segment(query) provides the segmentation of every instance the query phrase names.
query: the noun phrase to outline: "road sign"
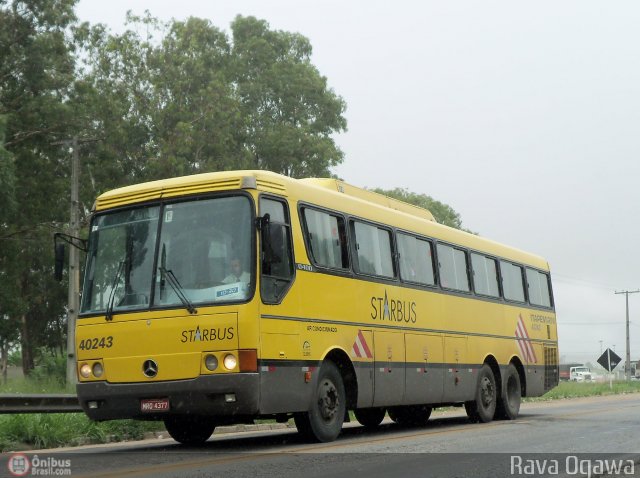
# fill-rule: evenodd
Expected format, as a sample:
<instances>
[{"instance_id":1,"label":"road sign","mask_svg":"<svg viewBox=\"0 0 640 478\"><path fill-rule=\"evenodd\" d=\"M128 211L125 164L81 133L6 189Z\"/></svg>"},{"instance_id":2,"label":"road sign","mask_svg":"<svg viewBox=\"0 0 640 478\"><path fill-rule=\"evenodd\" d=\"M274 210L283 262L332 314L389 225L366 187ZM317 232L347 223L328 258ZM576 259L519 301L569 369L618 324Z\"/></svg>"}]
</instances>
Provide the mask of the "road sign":
<instances>
[{"instance_id":1,"label":"road sign","mask_svg":"<svg viewBox=\"0 0 640 478\"><path fill-rule=\"evenodd\" d=\"M597 362L602 366L608 371L611 372L622 360L615 352L608 348L598 359Z\"/></svg>"}]
</instances>

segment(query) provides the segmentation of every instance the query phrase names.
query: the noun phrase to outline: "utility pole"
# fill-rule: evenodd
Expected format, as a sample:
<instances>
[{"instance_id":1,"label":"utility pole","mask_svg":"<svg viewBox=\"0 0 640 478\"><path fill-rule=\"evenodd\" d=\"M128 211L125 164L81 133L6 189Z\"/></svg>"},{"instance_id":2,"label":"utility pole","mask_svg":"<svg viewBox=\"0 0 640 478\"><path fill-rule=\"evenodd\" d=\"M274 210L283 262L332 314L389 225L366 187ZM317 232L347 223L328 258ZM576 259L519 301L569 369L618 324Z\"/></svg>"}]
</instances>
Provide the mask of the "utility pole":
<instances>
[{"instance_id":1,"label":"utility pole","mask_svg":"<svg viewBox=\"0 0 640 478\"><path fill-rule=\"evenodd\" d=\"M640 290L635 290L633 291L616 291L615 294L625 294L626 300L626 355L625 376L627 381L629 381L631 376L630 374L631 370L630 351L630 342L629 319L629 294L638 293L640 292Z\"/></svg>"},{"instance_id":2,"label":"utility pole","mask_svg":"<svg viewBox=\"0 0 640 478\"><path fill-rule=\"evenodd\" d=\"M75 330L79 307L80 265L78 248L73 246L69 248L69 278L68 301L67 338L67 360L66 375L67 385L75 384L77 380L75 349ZM72 140L71 197L69 235L73 237L79 237L79 172L80 167L78 147L78 139L75 135Z\"/></svg>"},{"instance_id":3,"label":"utility pole","mask_svg":"<svg viewBox=\"0 0 640 478\"><path fill-rule=\"evenodd\" d=\"M68 385L77 383L75 347L75 328L79 310L80 268L80 253L76 243L70 243L69 252L69 279L67 317L67 356L66 379ZM53 144L64 145L71 148L72 152L71 175L71 189L70 218L68 234L71 238L78 238L80 230L79 197L79 184L80 170L79 145L97 141L97 139L79 139L76 135L72 139L59 141Z\"/></svg>"}]
</instances>

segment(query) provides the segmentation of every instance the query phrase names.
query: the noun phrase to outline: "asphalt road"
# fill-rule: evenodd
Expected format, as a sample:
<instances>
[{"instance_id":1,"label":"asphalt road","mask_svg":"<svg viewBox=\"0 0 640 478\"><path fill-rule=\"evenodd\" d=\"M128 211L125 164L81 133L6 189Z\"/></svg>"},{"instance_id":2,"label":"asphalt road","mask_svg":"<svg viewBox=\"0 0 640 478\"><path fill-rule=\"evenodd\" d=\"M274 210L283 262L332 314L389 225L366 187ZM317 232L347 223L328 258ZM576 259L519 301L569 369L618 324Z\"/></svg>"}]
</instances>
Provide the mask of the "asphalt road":
<instances>
[{"instance_id":1,"label":"asphalt road","mask_svg":"<svg viewBox=\"0 0 640 478\"><path fill-rule=\"evenodd\" d=\"M523 404L520 417L514 421L495 421L488 424L470 424L462 410L434 413L428 425L420 428L402 428L386 420L376 431L367 431L356 423L346 424L339 439L329 444L305 444L293 429L257 432L216 434L202 447L184 447L169 439L161 439L60 450L43 450L26 454L31 463L45 466L52 457L71 470L71 476L104 477L263 477L388 477L412 476L437 477L563 476L640 476L640 394ZM604 467L622 465L617 475L603 475ZM3 455L0 465L0 476L7 472L7 460L12 456Z\"/></svg>"}]
</instances>

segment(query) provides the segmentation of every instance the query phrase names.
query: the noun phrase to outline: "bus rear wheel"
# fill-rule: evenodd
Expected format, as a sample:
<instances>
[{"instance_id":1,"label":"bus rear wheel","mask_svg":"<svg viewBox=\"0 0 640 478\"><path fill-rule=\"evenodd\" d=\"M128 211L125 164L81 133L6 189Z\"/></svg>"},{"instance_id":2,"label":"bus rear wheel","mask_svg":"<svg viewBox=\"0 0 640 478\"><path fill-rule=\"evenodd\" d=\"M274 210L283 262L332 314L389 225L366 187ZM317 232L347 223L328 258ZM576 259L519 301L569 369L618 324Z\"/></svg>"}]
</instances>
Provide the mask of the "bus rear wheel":
<instances>
[{"instance_id":1,"label":"bus rear wheel","mask_svg":"<svg viewBox=\"0 0 640 478\"><path fill-rule=\"evenodd\" d=\"M389 408L389 415L392 420L398 424L404 426L421 426L426 424L432 412L432 408L425 405L414 405L410 406L404 406Z\"/></svg>"},{"instance_id":2,"label":"bus rear wheel","mask_svg":"<svg viewBox=\"0 0 640 478\"><path fill-rule=\"evenodd\" d=\"M171 437L178 442L187 445L197 445L202 444L207 441L212 434L215 428L215 423L210 418L204 417L182 416L172 416L164 419L165 428Z\"/></svg>"},{"instance_id":3,"label":"bus rear wheel","mask_svg":"<svg viewBox=\"0 0 640 478\"><path fill-rule=\"evenodd\" d=\"M386 412L386 408L363 408L357 409L354 412L355 417L359 423L368 428L374 428L378 426L383 420L385 416Z\"/></svg>"},{"instance_id":4,"label":"bus rear wheel","mask_svg":"<svg viewBox=\"0 0 640 478\"><path fill-rule=\"evenodd\" d=\"M465 402L465 408L469 419L473 422L481 422L486 423L491 421L495 414L497 402L497 394L495 378L491 367L485 363L480 370L478 374L478 378L475 395L475 400L467 402Z\"/></svg>"},{"instance_id":5,"label":"bus rear wheel","mask_svg":"<svg viewBox=\"0 0 640 478\"><path fill-rule=\"evenodd\" d=\"M512 364L508 364L503 381L504 385L501 397L497 403L496 414L496 418L501 419L512 420L516 419L519 413L522 392L521 387L520 377L516 367Z\"/></svg>"},{"instance_id":6,"label":"bus rear wheel","mask_svg":"<svg viewBox=\"0 0 640 478\"><path fill-rule=\"evenodd\" d=\"M335 440L341 431L345 416L346 406L346 393L341 375L337 367L333 362L327 361L320 368L318 375L317 385L312 395L309 411L295 414L294 419L298 431L306 438L314 441L327 442Z\"/></svg>"}]
</instances>

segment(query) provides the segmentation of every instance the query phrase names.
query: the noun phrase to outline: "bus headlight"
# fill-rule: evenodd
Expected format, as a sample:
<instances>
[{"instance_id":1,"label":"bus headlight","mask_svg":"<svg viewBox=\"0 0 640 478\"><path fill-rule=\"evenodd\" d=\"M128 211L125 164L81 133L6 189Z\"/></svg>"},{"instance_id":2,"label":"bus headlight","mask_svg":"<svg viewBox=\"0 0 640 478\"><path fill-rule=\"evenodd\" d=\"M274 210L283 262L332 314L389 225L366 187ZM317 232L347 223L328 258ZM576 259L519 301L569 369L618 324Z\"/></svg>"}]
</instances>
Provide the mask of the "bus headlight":
<instances>
[{"instance_id":1,"label":"bus headlight","mask_svg":"<svg viewBox=\"0 0 640 478\"><path fill-rule=\"evenodd\" d=\"M93 364L92 370L93 374L96 378L100 378L103 375L104 371L102 364L99 362L97 362Z\"/></svg>"},{"instance_id":2,"label":"bus headlight","mask_svg":"<svg viewBox=\"0 0 640 478\"><path fill-rule=\"evenodd\" d=\"M91 375L91 368L89 364L85 363L80 367L80 375L84 378L89 378Z\"/></svg>"},{"instance_id":3,"label":"bus headlight","mask_svg":"<svg viewBox=\"0 0 640 478\"><path fill-rule=\"evenodd\" d=\"M210 354L206 356L205 360L205 364L206 368L210 371L214 371L217 369L218 365L218 359L213 355ZM225 360L226 362L226 357Z\"/></svg>"},{"instance_id":4,"label":"bus headlight","mask_svg":"<svg viewBox=\"0 0 640 478\"><path fill-rule=\"evenodd\" d=\"M226 369L230 370L234 370L235 369L237 365L237 361L236 357L232 354L227 354L224 358L223 363Z\"/></svg>"}]
</instances>

